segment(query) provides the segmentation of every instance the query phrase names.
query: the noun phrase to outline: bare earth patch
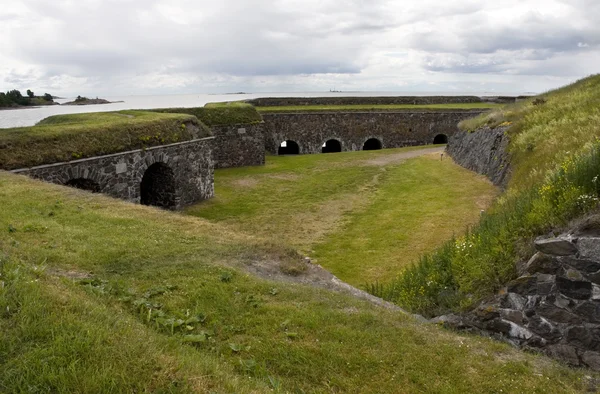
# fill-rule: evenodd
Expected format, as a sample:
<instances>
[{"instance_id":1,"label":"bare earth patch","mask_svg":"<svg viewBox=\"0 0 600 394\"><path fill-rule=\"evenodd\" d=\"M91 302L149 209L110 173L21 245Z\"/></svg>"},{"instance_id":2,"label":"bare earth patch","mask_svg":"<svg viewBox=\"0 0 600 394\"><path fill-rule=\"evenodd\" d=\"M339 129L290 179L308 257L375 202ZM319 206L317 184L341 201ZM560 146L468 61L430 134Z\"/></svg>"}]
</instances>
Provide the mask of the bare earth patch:
<instances>
[{"instance_id":1,"label":"bare earth patch","mask_svg":"<svg viewBox=\"0 0 600 394\"><path fill-rule=\"evenodd\" d=\"M233 185L243 188L255 188L259 183L259 181L254 178L241 178L243 179L239 179L232 181Z\"/></svg>"},{"instance_id":2,"label":"bare earth patch","mask_svg":"<svg viewBox=\"0 0 600 394\"><path fill-rule=\"evenodd\" d=\"M384 166L392 164L396 164L403 161L407 159L413 158L429 154L435 154L433 153L442 154L445 150L445 146L439 146L439 147L423 149L405 152L400 152L395 154L387 155L382 156L375 159L368 160L363 162L365 165L378 166Z\"/></svg>"}]
</instances>

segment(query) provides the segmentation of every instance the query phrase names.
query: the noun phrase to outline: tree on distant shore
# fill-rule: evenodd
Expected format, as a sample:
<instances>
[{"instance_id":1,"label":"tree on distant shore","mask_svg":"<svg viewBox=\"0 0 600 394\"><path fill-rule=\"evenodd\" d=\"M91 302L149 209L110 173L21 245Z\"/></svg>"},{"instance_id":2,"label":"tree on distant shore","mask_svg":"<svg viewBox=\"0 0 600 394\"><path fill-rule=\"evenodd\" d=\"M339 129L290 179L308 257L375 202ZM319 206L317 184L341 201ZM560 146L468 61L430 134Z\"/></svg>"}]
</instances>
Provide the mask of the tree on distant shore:
<instances>
[{"instance_id":1,"label":"tree on distant shore","mask_svg":"<svg viewBox=\"0 0 600 394\"><path fill-rule=\"evenodd\" d=\"M14 89L4 93L0 91L0 107L13 107L33 105L38 105L43 104L39 100L34 100L36 97L33 91L32 92L29 88L26 92L27 96L23 96L19 90ZM48 102L53 102L53 98L49 93L45 93L42 99Z\"/></svg>"}]
</instances>

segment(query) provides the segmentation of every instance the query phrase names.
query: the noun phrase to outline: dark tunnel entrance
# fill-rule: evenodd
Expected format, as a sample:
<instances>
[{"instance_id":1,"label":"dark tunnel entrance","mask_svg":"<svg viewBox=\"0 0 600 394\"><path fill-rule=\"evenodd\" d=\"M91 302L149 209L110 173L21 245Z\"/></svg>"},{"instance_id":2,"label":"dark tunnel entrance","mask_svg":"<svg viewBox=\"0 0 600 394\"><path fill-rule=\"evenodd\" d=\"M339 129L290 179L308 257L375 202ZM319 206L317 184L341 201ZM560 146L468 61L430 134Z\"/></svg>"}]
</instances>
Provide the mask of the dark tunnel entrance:
<instances>
[{"instance_id":1,"label":"dark tunnel entrance","mask_svg":"<svg viewBox=\"0 0 600 394\"><path fill-rule=\"evenodd\" d=\"M172 168L161 162L152 165L146 170L142 179L140 191L141 204L161 207L171 209L175 208L176 204L176 199L175 195L176 189L174 175Z\"/></svg>"},{"instance_id":2,"label":"dark tunnel entrance","mask_svg":"<svg viewBox=\"0 0 600 394\"><path fill-rule=\"evenodd\" d=\"M299 147L297 143L291 140L287 140L283 142L279 145L278 151L278 155L296 155L300 153Z\"/></svg>"},{"instance_id":3,"label":"dark tunnel entrance","mask_svg":"<svg viewBox=\"0 0 600 394\"><path fill-rule=\"evenodd\" d=\"M363 150L378 150L382 149L382 143L376 138L370 138L365 142L363 146Z\"/></svg>"},{"instance_id":4,"label":"dark tunnel entrance","mask_svg":"<svg viewBox=\"0 0 600 394\"><path fill-rule=\"evenodd\" d=\"M330 153L341 152L342 150L340 141L339 141L335 139L331 139L329 140L323 144L322 149L322 153Z\"/></svg>"},{"instance_id":5,"label":"dark tunnel entrance","mask_svg":"<svg viewBox=\"0 0 600 394\"><path fill-rule=\"evenodd\" d=\"M96 182L92 180L85 178L76 178L72 179L65 183L66 186L72 187L83 190L89 191L93 193L99 193L101 190L100 185Z\"/></svg>"},{"instance_id":6,"label":"dark tunnel entrance","mask_svg":"<svg viewBox=\"0 0 600 394\"><path fill-rule=\"evenodd\" d=\"M448 137L444 134L439 134L434 137L433 144L447 144L448 141Z\"/></svg>"}]
</instances>

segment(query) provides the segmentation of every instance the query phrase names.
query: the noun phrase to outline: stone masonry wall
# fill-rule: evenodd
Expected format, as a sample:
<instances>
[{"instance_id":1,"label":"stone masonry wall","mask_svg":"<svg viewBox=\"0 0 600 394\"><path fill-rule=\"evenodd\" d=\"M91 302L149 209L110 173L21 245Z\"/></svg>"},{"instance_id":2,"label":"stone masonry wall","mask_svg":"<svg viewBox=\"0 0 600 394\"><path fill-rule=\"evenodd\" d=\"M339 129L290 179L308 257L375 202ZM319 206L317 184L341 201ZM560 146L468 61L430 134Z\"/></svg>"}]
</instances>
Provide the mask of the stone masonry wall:
<instances>
[{"instance_id":1,"label":"stone masonry wall","mask_svg":"<svg viewBox=\"0 0 600 394\"><path fill-rule=\"evenodd\" d=\"M493 129L486 127L471 133L463 131L458 132L449 137L447 152L459 165L481 174L485 175L497 186L505 187L509 179L510 173L510 165L508 151L509 137L506 135L507 127L501 127Z\"/></svg>"},{"instance_id":2,"label":"stone masonry wall","mask_svg":"<svg viewBox=\"0 0 600 394\"><path fill-rule=\"evenodd\" d=\"M133 202L140 203L140 186L145 172L153 163L164 163L172 170L176 187L175 194L175 208L177 209L203 199L211 198L214 194L214 165L212 157L212 141L214 137L207 138L115 154L16 170L11 172L27 175L50 182L63 185L73 180L81 178L95 182L99 187L99 191L106 194Z\"/></svg>"},{"instance_id":3,"label":"stone masonry wall","mask_svg":"<svg viewBox=\"0 0 600 394\"><path fill-rule=\"evenodd\" d=\"M211 128L215 138L213 142L213 157L215 164L215 168L222 168L265 165L265 146L263 130L263 122L256 124L244 124L221 126L214 126Z\"/></svg>"},{"instance_id":4,"label":"stone masonry wall","mask_svg":"<svg viewBox=\"0 0 600 394\"><path fill-rule=\"evenodd\" d=\"M330 139L336 139L340 141L342 146L342 151L352 151L361 150L365 141L370 138L377 138L382 142L383 148L394 148L406 146L423 145L433 143L434 137L439 134L450 136L458 132L457 124L462 120L479 115L483 111L446 111L442 112L422 111L388 111L384 112L331 112L315 113L311 112L299 113L263 114L266 151L276 154L280 143L286 140L292 140L299 144L301 154L312 153L320 153L323 143Z\"/></svg>"},{"instance_id":5,"label":"stone masonry wall","mask_svg":"<svg viewBox=\"0 0 600 394\"><path fill-rule=\"evenodd\" d=\"M537 252L529 261L519 264L517 270L521 276L511 282L495 296L479 305L474 311L461 315L444 315L433 320L454 328L474 331L502 338L520 347L538 350L575 366L586 366L600 371L600 214L588 218L564 234L537 239L535 245Z\"/></svg>"}]
</instances>

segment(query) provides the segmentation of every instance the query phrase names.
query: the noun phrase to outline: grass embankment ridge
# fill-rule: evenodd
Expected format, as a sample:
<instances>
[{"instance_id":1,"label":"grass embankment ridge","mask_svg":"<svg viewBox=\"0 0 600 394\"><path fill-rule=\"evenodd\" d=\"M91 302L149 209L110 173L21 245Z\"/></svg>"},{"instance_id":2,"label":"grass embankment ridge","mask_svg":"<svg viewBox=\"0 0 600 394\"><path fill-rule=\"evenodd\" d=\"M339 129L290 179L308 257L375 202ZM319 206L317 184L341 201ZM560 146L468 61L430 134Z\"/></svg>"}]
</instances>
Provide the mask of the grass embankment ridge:
<instances>
[{"instance_id":1,"label":"grass embankment ridge","mask_svg":"<svg viewBox=\"0 0 600 394\"><path fill-rule=\"evenodd\" d=\"M543 180L547 172L589 143L600 137L600 74L580 80L573 84L515 104L508 105L473 119L463 121L459 126L464 130L473 131L482 126L496 127L500 125L511 125L509 131L512 174L510 187L516 188L527 187L532 184Z\"/></svg>"},{"instance_id":2,"label":"grass embankment ridge","mask_svg":"<svg viewBox=\"0 0 600 394\"><path fill-rule=\"evenodd\" d=\"M178 142L210 136L210 130L193 116L182 114L161 114L144 111L121 111L117 112L92 113L52 116L31 127L0 129L0 168L7 170L61 162ZM197 130L190 130L191 125Z\"/></svg>"},{"instance_id":3,"label":"grass embankment ridge","mask_svg":"<svg viewBox=\"0 0 600 394\"><path fill-rule=\"evenodd\" d=\"M152 111L164 113L178 113L194 115L202 122L208 126L221 126L241 124L254 124L262 122L262 117L252 105L239 102L229 102L227 103L207 103L204 107L184 108L176 108L154 109Z\"/></svg>"},{"instance_id":4,"label":"grass embankment ridge","mask_svg":"<svg viewBox=\"0 0 600 394\"><path fill-rule=\"evenodd\" d=\"M394 392L546 392L549 384L555 392L585 391L588 372L571 370L541 357L524 354L508 346L487 339L450 333L433 326L424 326L404 316L346 296L301 285L266 281L247 274L240 267L258 260L279 263L297 259L294 253L202 220L42 182L0 171L0 251L0 391L85 392L127 391L146 392Z\"/></svg>"},{"instance_id":5,"label":"grass embankment ridge","mask_svg":"<svg viewBox=\"0 0 600 394\"><path fill-rule=\"evenodd\" d=\"M509 189L467 235L448 242L436 252L423 256L419 262L406 270L396 280L383 284L372 284L371 292L416 312L432 315L470 307L475 303L498 290L516 276L516 263L532 256L532 239L566 225L569 221L598 208L600 163L600 76L591 76L572 85L461 123L464 129L471 130L484 126L511 125L509 150L513 172Z\"/></svg>"},{"instance_id":6,"label":"grass embankment ridge","mask_svg":"<svg viewBox=\"0 0 600 394\"><path fill-rule=\"evenodd\" d=\"M497 108L502 105L491 103L454 103L450 104L392 104L370 105L366 104L346 105L305 105L283 106L257 106L256 110L261 113L291 113L314 112L350 112L405 111L433 111L438 112L447 111L470 110L484 110Z\"/></svg>"}]
</instances>

